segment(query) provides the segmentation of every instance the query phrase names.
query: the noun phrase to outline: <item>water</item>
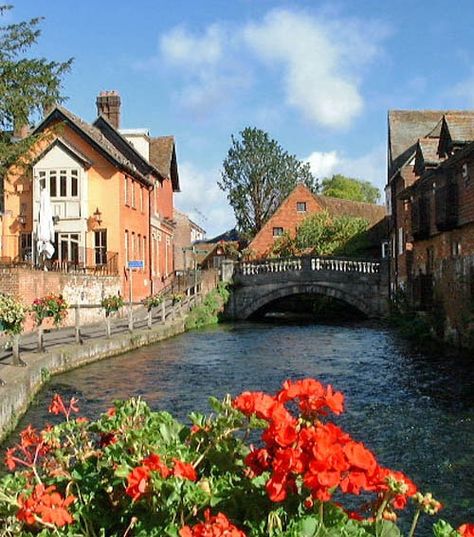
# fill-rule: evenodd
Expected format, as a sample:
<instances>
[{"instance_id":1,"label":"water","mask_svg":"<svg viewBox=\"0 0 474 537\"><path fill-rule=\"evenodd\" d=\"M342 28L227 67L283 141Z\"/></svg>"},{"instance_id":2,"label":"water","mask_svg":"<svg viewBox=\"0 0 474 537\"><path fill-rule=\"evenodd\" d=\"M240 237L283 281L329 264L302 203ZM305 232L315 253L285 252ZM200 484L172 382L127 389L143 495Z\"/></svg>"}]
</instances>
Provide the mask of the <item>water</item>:
<instances>
[{"instance_id":1,"label":"water","mask_svg":"<svg viewBox=\"0 0 474 537\"><path fill-rule=\"evenodd\" d=\"M449 356L415 352L388 330L369 323L341 325L282 325L241 323L187 333L169 340L55 377L41 393L19 426L31 423L39 427L51 419L46 410L53 393L79 397L82 413L92 418L110 406L113 400L141 395L154 409L166 409L182 420L192 410L208 411L207 399L211 394L222 398L227 392L235 395L244 390L277 390L284 379L312 376L332 385L346 394L346 412L337 422L375 451L381 464L405 471L424 491L429 490L446 505L441 515L456 526L465 521L474 521L474 370L472 357L457 355Z\"/></svg>"}]
</instances>

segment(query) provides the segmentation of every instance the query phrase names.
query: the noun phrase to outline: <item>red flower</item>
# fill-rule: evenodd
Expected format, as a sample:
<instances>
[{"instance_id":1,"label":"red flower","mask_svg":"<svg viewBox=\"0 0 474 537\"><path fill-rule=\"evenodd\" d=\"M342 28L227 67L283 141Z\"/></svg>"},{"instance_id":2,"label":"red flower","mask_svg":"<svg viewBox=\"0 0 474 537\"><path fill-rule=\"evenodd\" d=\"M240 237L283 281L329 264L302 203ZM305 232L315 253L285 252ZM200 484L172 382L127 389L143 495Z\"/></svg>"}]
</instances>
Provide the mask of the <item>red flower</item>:
<instances>
[{"instance_id":1,"label":"red flower","mask_svg":"<svg viewBox=\"0 0 474 537\"><path fill-rule=\"evenodd\" d=\"M75 497L71 495L63 499L61 495L55 491L55 485L47 488L38 483L35 487L31 495L27 497L23 494L19 496L18 500L20 508L17 513L17 518L29 525L33 525L37 522L48 524L52 524L58 527L62 527L74 521L67 509L71 503L75 502Z\"/></svg>"},{"instance_id":2,"label":"red flower","mask_svg":"<svg viewBox=\"0 0 474 537\"><path fill-rule=\"evenodd\" d=\"M180 477L184 479L187 479L191 481L197 481L197 474L194 468L191 464L181 461L177 459L173 459L174 463L173 474L176 477Z\"/></svg>"},{"instance_id":3,"label":"red flower","mask_svg":"<svg viewBox=\"0 0 474 537\"><path fill-rule=\"evenodd\" d=\"M470 523L466 523L462 525L461 525L457 530L459 534L463 537L474 537L474 524Z\"/></svg>"},{"instance_id":4,"label":"red flower","mask_svg":"<svg viewBox=\"0 0 474 537\"><path fill-rule=\"evenodd\" d=\"M154 471L159 472L162 477L166 478L170 475L170 471L164 463L162 462L160 457L156 454L150 454L147 458L143 459L142 464L143 466L147 467L150 471Z\"/></svg>"},{"instance_id":5,"label":"red flower","mask_svg":"<svg viewBox=\"0 0 474 537\"><path fill-rule=\"evenodd\" d=\"M127 481L126 494L131 497L133 501L137 501L140 497L146 493L148 486L148 482L150 475L150 470L145 466L140 466L135 468L131 471L127 477Z\"/></svg>"},{"instance_id":6,"label":"red flower","mask_svg":"<svg viewBox=\"0 0 474 537\"><path fill-rule=\"evenodd\" d=\"M234 407L243 413L248 416L255 414L260 418L266 419L270 418L272 408L275 404L275 399L272 397L262 392L244 392L236 398L233 403Z\"/></svg>"},{"instance_id":7,"label":"red flower","mask_svg":"<svg viewBox=\"0 0 474 537\"><path fill-rule=\"evenodd\" d=\"M204 514L205 522L196 524L192 527L186 526L180 529L179 533L180 537L246 537L244 533L231 523L224 513L219 513L215 516L211 516L209 510L206 510Z\"/></svg>"},{"instance_id":8,"label":"red flower","mask_svg":"<svg viewBox=\"0 0 474 537\"><path fill-rule=\"evenodd\" d=\"M349 463L354 467L366 471L370 474L374 473L377 467L377 463L375 458L373 454L361 443L352 441L344 446L343 451L346 456Z\"/></svg>"}]
</instances>

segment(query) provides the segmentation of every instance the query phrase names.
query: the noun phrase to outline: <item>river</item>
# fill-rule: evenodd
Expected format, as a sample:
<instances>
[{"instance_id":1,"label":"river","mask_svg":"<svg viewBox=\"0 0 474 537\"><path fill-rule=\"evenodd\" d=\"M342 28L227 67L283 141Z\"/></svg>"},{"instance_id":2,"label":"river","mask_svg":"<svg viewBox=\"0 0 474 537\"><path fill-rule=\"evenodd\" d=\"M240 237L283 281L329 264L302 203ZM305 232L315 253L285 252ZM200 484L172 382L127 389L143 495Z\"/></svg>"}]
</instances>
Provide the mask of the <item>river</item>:
<instances>
[{"instance_id":1,"label":"river","mask_svg":"<svg viewBox=\"0 0 474 537\"><path fill-rule=\"evenodd\" d=\"M161 343L94 364L53 378L37 398L20 425L31 423L39 427L51 419L46 410L53 393L79 397L82 414L93 417L108 408L113 400L141 395L154 409L166 409L183 420L191 410L207 410L207 398L211 395L221 397L228 393L235 395L244 390L277 390L285 378L315 377L344 392L346 397L346 413L336 421L375 451L381 464L405 471L424 491L429 490L446 505L441 516L455 524L474 519L474 370L472 357L414 351L389 330L378 325L367 322L336 325L242 323L189 332Z\"/></svg>"}]
</instances>

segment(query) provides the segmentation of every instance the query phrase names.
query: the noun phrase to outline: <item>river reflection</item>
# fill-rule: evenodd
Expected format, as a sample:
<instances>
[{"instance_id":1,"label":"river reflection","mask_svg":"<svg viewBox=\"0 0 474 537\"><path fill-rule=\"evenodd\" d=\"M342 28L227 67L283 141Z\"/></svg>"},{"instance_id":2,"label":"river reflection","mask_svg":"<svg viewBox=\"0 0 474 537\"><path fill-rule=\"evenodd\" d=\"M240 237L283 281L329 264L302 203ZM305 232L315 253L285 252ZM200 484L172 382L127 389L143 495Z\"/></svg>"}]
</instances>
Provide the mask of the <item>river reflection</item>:
<instances>
[{"instance_id":1,"label":"river reflection","mask_svg":"<svg viewBox=\"0 0 474 537\"><path fill-rule=\"evenodd\" d=\"M346 394L346 413L336 421L376 452L381 463L405 471L424 490L430 489L446 506L442 516L455 524L468 520L474 521L474 370L472 357L414 352L388 330L369 323L341 325L286 325L241 323L187 333L164 342L55 377L41 393L21 424L32 423L40 427L51 418L45 411L53 393L79 397L82 412L93 418L117 399L142 395L154 409L166 409L183 420L191 410L208 411L207 396L223 397L227 393L236 394L243 390L277 390L284 379L312 376L332 385Z\"/></svg>"}]
</instances>

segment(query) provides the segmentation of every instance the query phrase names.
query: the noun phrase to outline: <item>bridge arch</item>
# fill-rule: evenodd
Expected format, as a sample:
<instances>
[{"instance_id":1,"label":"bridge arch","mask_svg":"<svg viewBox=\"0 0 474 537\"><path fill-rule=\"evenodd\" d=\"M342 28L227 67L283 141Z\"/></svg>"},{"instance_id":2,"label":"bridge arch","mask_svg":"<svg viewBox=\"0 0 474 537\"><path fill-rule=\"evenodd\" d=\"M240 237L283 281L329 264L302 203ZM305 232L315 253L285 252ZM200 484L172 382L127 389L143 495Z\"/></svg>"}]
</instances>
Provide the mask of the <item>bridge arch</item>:
<instances>
[{"instance_id":1,"label":"bridge arch","mask_svg":"<svg viewBox=\"0 0 474 537\"><path fill-rule=\"evenodd\" d=\"M252 301L241 310L240 315L240 319L247 319L264 306L278 299L300 294L313 294L331 297L337 299L350 305L361 312L368 317L373 317L373 308L364 300L346 291L330 285L311 283L294 283L280 286L271 290L271 291L254 296Z\"/></svg>"}]
</instances>

